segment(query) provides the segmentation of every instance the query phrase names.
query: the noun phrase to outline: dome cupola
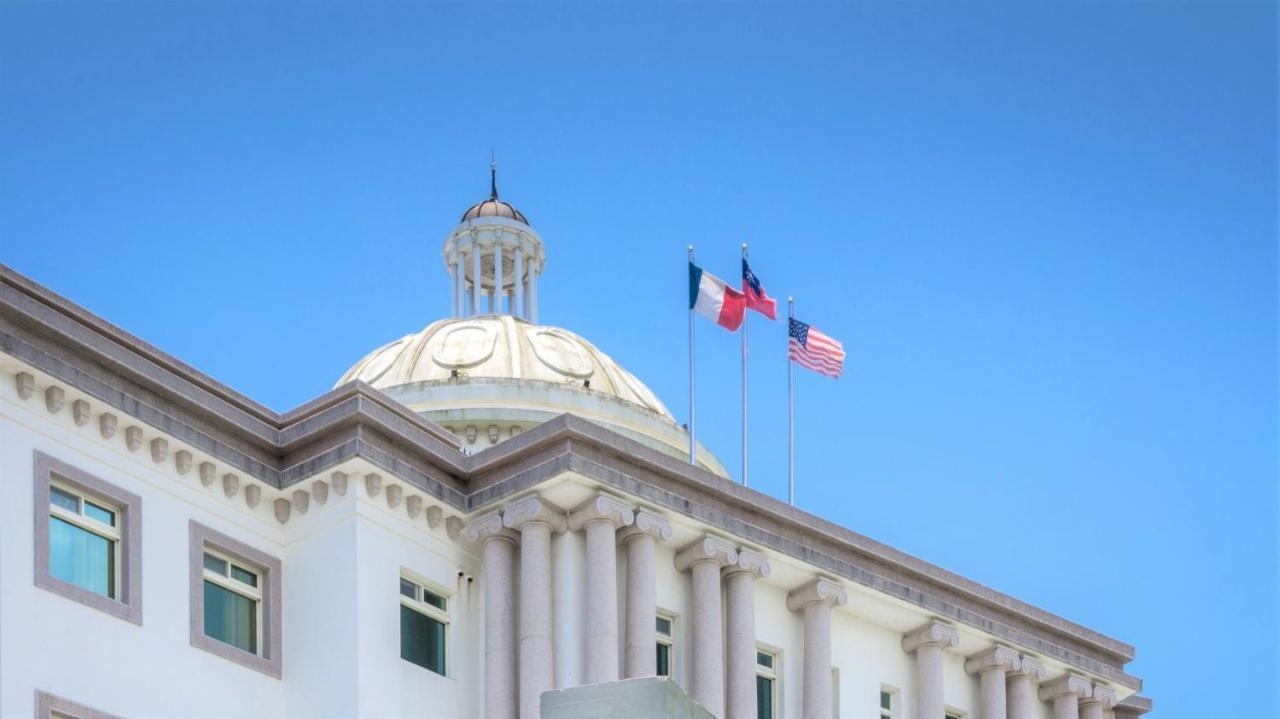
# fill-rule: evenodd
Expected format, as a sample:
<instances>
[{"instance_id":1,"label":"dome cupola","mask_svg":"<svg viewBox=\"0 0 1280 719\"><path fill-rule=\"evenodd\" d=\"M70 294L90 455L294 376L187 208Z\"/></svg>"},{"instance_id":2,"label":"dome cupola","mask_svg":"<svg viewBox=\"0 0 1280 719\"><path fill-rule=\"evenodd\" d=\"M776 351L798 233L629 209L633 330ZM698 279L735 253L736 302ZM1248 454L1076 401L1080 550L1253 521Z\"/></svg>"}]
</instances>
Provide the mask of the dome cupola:
<instances>
[{"instance_id":1,"label":"dome cupola","mask_svg":"<svg viewBox=\"0 0 1280 719\"><path fill-rule=\"evenodd\" d=\"M465 212L460 221L464 223L478 218L493 217L510 219L528 225L528 221L524 214L509 203L499 199L496 184L496 163L491 161L491 193L489 198L473 205Z\"/></svg>"}]
</instances>

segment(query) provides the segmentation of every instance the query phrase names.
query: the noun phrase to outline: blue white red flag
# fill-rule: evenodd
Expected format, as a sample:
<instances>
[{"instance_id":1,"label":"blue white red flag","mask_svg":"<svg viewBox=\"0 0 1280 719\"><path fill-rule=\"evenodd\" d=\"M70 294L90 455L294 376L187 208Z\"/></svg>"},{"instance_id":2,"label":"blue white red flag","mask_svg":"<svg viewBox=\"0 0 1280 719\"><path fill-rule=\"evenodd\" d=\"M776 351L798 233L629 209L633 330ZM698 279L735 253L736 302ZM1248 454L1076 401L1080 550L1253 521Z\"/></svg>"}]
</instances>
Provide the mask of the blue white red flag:
<instances>
[{"instance_id":1,"label":"blue white red flag","mask_svg":"<svg viewBox=\"0 0 1280 719\"><path fill-rule=\"evenodd\" d=\"M689 299L690 309L694 310L732 332L738 330L744 319L746 304L745 295L730 287L722 280L689 262Z\"/></svg>"},{"instance_id":2,"label":"blue white red flag","mask_svg":"<svg viewBox=\"0 0 1280 719\"><path fill-rule=\"evenodd\" d=\"M746 298L746 307L755 310L773 320L777 320L777 304L775 299L767 296L759 280L751 270L745 257L742 260L742 284L743 292Z\"/></svg>"}]
</instances>

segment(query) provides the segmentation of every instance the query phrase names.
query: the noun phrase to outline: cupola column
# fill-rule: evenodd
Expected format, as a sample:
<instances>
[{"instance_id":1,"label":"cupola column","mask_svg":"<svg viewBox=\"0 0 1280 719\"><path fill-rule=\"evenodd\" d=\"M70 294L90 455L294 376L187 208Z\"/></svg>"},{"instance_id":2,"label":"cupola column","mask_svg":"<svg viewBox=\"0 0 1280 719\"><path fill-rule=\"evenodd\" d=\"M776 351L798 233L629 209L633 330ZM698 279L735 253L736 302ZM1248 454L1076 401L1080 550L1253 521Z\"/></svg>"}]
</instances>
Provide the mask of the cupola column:
<instances>
[{"instance_id":1,"label":"cupola column","mask_svg":"<svg viewBox=\"0 0 1280 719\"><path fill-rule=\"evenodd\" d=\"M521 553L519 651L519 719L539 719L541 694L554 688L554 657L552 609L551 534L566 531L565 514L536 495L532 495L507 506L503 511L503 526L520 532Z\"/></svg>"},{"instance_id":2,"label":"cupola column","mask_svg":"<svg viewBox=\"0 0 1280 719\"><path fill-rule=\"evenodd\" d=\"M1039 696L1042 701L1052 701L1055 719L1080 719L1079 705L1080 699L1092 697L1092 685L1088 680L1079 675L1068 673L1048 683L1042 685L1039 689Z\"/></svg>"},{"instance_id":3,"label":"cupola column","mask_svg":"<svg viewBox=\"0 0 1280 719\"><path fill-rule=\"evenodd\" d=\"M517 658L515 636L514 556L518 537L517 533L504 527L500 513L495 512L475 520L467 529L467 537L470 542L483 542L483 561L485 676L484 716L489 719L516 719Z\"/></svg>"},{"instance_id":4,"label":"cupola column","mask_svg":"<svg viewBox=\"0 0 1280 719\"><path fill-rule=\"evenodd\" d=\"M959 638L955 628L937 621L931 621L922 627L906 635L902 641L902 650L916 654L917 683L916 719L938 719L945 715L943 657L944 648L958 646Z\"/></svg>"},{"instance_id":5,"label":"cupola column","mask_svg":"<svg viewBox=\"0 0 1280 719\"><path fill-rule=\"evenodd\" d=\"M618 535L626 547L627 560L625 623L625 662L624 669L626 678L656 676L656 546L657 542L670 540L672 532L669 522L661 516L640 508L635 512L633 525Z\"/></svg>"},{"instance_id":6,"label":"cupola column","mask_svg":"<svg viewBox=\"0 0 1280 719\"><path fill-rule=\"evenodd\" d=\"M745 549L738 549L737 562L723 568L726 596L726 717L757 717L755 607L754 596L756 579L769 575L770 567L764 555Z\"/></svg>"},{"instance_id":7,"label":"cupola column","mask_svg":"<svg viewBox=\"0 0 1280 719\"><path fill-rule=\"evenodd\" d=\"M1036 690L1032 683L1040 683L1046 678L1047 672L1044 666L1039 660L1027 655L1022 655L1019 660L1019 667L1006 673L1006 679L1008 719L1033 719L1036 715Z\"/></svg>"},{"instance_id":8,"label":"cupola column","mask_svg":"<svg viewBox=\"0 0 1280 719\"><path fill-rule=\"evenodd\" d=\"M573 512L568 519L569 530L586 532L586 585L585 589L586 683L593 684L615 681L619 678L619 642L617 608L617 550L616 533L619 528L629 526L634 520L634 510L619 499L599 492Z\"/></svg>"},{"instance_id":9,"label":"cupola column","mask_svg":"<svg viewBox=\"0 0 1280 719\"><path fill-rule=\"evenodd\" d=\"M513 297L514 301L512 313L517 317L527 319L524 313L524 305L525 283L523 265L523 248L521 243L518 239L513 251L514 268L514 282Z\"/></svg>"},{"instance_id":10,"label":"cupola column","mask_svg":"<svg viewBox=\"0 0 1280 719\"><path fill-rule=\"evenodd\" d=\"M495 238L493 246L494 266L494 289L490 309L492 314L500 315L505 313L503 307L503 297L505 293L503 285L503 252L501 234L498 234Z\"/></svg>"},{"instance_id":11,"label":"cupola column","mask_svg":"<svg viewBox=\"0 0 1280 719\"><path fill-rule=\"evenodd\" d=\"M530 321L536 325L539 321L539 299L538 286L542 265L540 261L533 269L530 278L531 283L530 288L530 302L531 306Z\"/></svg>"},{"instance_id":12,"label":"cupola column","mask_svg":"<svg viewBox=\"0 0 1280 719\"><path fill-rule=\"evenodd\" d=\"M790 611L803 613L803 684L802 719L827 719L833 712L832 680L831 617L832 607L846 605L847 594L837 583L825 578L819 577L788 593L787 606Z\"/></svg>"},{"instance_id":13,"label":"cupola column","mask_svg":"<svg viewBox=\"0 0 1280 719\"><path fill-rule=\"evenodd\" d=\"M455 277L454 293L455 317L462 317L466 315L466 309L465 305L466 299L465 256L463 249L460 246L455 253L454 279Z\"/></svg>"},{"instance_id":14,"label":"cupola column","mask_svg":"<svg viewBox=\"0 0 1280 719\"><path fill-rule=\"evenodd\" d=\"M481 255L478 237L473 233L471 239L470 247L472 262L472 287L470 314L473 316L480 314L481 310L482 277L481 272Z\"/></svg>"},{"instance_id":15,"label":"cupola column","mask_svg":"<svg viewBox=\"0 0 1280 719\"><path fill-rule=\"evenodd\" d=\"M706 535L682 550L675 557L676 568L681 571L690 571L692 576L693 608L692 616L693 656L692 697L716 718L724 717L724 649L721 610L721 585L720 568L737 562L737 553L733 545L721 538L711 535Z\"/></svg>"},{"instance_id":16,"label":"cupola column","mask_svg":"<svg viewBox=\"0 0 1280 719\"><path fill-rule=\"evenodd\" d=\"M997 645L967 658L965 665L966 673L978 674L980 679L980 697L983 719L1008 719L1007 707L1006 678L1007 673L1021 668L1020 656L1013 650Z\"/></svg>"}]
</instances>

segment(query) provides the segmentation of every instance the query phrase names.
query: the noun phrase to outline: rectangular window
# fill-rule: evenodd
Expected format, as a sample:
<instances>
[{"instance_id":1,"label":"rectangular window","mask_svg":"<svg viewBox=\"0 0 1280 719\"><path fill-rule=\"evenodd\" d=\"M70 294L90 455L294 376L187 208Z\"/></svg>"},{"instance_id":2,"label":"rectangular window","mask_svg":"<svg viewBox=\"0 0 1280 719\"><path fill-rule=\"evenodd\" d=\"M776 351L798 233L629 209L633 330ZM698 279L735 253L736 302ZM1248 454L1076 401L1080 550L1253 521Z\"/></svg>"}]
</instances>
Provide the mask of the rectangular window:
<instances>
[{"instance_id":1,"label":"rectangular window","mask_svg":"<svg viewBox=\"0 0 1280 719\"><path fill-rule=\"evenodd\" d=\"M446 676L447 627L449 623L448 602L446 597L425 587L416 581L400 577L400 639L402 659L441 675Z\"/></svg>"},{"instance_id":2,"label":"rectangular window","mask_svg":"<svg viewBox=\"0 0 1280 719\"><path fill-rule=\"evenodd\" d=\"M656 676L672 676L673 666L673 650L674 642L673 635L674 617L659 614L656 618Z\"/></svg>"},{"instance_id":3,"label":"rectangular window","mask_svg":"<svg viewBox=\"0 0 1280 719\"><path fill-rule=\"evenodd\" d=\"M261 595L259 573L235 563L234 559L206 549L203 562L204 622L205 635L256 655L260 644L261 610Z\"/></svg>"},{"instance_id":4,"label":"rectangular window","mask_svg":"<svg viewBox=\"0 0 1280 719\"><path fill-rule=\"evenodd\" d=\"M879 713L880 719L895 719L897 704L897 694L896 690L889 688L881 688L879 695Z\"/></svg>"},{"instance_id":5,"label":"rectangular window","mask_svg":"<svg viewBox=\"0 0 1280 719\"><path fill-rule=\"evenodd\" d=\"M78 602L141 624L141 555L139 541L141 529L141 499L136 495L37 451L34 455L35 477L35 585Z\"/></svg>"},{"instance_id":6,"label":"rectangular window","mask_svg":"<svg viewBox=\"0 0 1280 719\"><path fill-rule=\"evenodd\" d=\"M36 719L120 719L118 717L43 691L36 691Z\"/></svg>"},{"instance_id":7,"label":"rectangular window","mask_svg":"<svg viewBox=\"0 0 1280 719\"><path fill-rule=\"evenodd\" d=\"M947 719L964 719L962 713L955 711L951 710L947 710L944 716Z\"/></svg>"},{"instance_id":8,"label":"rectangular window","mask_svg":"<svg viewBox=\"0 0 1280 719\"><path fill-rule=\"evenodd\" d=\"M280 621L281 593L281 565L278 559L235 539L191 520L190 525L190 555L191 645L279 679L282 671L282 629Z\"/></svg>"},{"instance_id":9,"label":"rectangular window","mask_svg":"<svg viewBox=\"0 0 1280 719\"><path fill-rule=\"evenodd\" d=\"M777 696L777 673L776 669L777 655L768 651L758 650L757 655L756 669L757 679L757 719L772 719L777 716L776 708Z\"/></svg>"}]
</instances>

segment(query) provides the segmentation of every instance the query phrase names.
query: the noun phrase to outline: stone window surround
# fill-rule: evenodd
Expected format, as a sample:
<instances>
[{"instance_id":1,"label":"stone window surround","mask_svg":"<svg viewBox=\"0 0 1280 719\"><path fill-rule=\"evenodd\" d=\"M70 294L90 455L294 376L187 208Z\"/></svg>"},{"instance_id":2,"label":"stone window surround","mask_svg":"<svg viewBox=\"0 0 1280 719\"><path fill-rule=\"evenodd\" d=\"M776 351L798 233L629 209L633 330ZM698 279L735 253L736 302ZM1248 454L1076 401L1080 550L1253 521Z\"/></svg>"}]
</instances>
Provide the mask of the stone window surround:
<instances>
[{"instance_id":1,"label":"stone window surround","mask_svg":"<svg viewBox=\"0 0 1280 719\"><path fill-rule=\"evenodd\" d=\"M120 717L103 712L73 701L37 689L35 693L35 719L52 719L54 712L77 719L120 719Z\"/></svg>"},{"instance_id":2,"label":"stone window surround","mask_svg":"<svg viewBox=\"0 0 1280 719\"><path fill-rule=\"evenodd\" d=\"M190 613L190 645L277 679L282 678L282 571L279 559L198 522L192 518L190 522L189 575ZM253 654L208 636L204 632L203 556L206 546L246 564L261 574L263 589L260 611L262 640L259 654Z\"/></svg>"},{"instance_id":3,"label":"stone window surround","mask_svg":"<svg viewBox=\"0 0 1280 719\"><path fill-rule=\"evenodd\" d=\"M34 582L36 586L90 607L137 624L142 625L142 501L139 496L35 449L33 458L34 472ZM56 475L57 480L90 495L100 497L119 511L120 557L118 599L106 597L53 576L50 571L50 534L49 525L50 483Z\"/></svg>"}]
</instances>

